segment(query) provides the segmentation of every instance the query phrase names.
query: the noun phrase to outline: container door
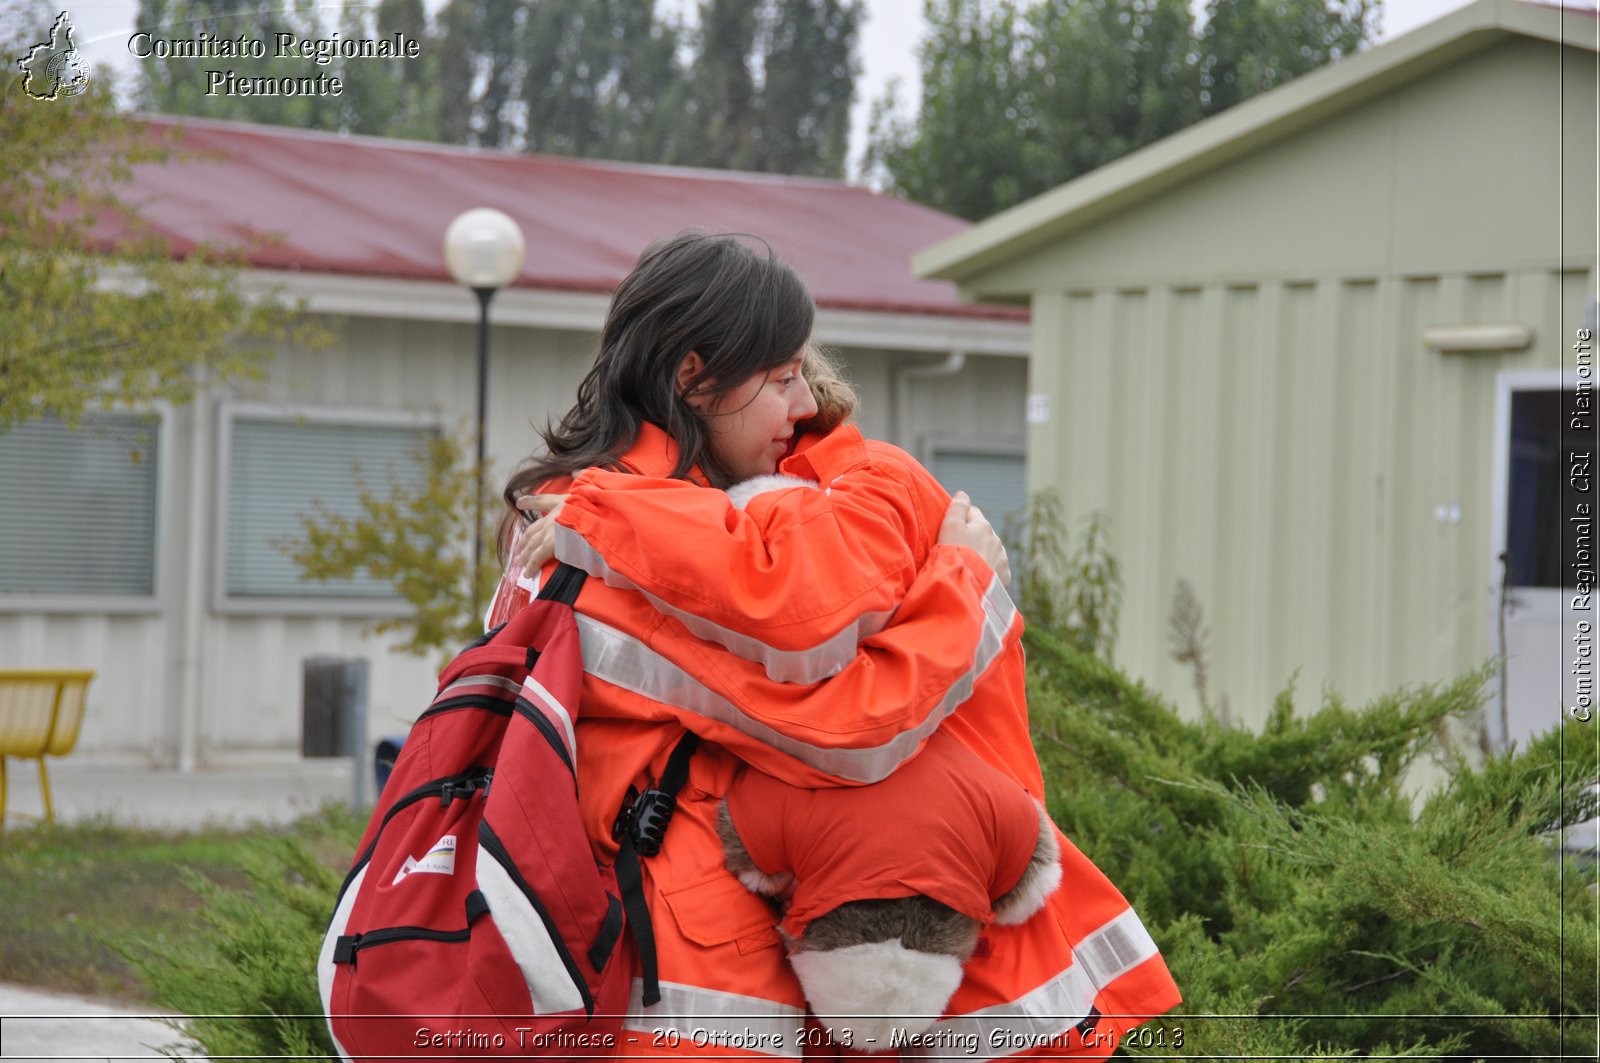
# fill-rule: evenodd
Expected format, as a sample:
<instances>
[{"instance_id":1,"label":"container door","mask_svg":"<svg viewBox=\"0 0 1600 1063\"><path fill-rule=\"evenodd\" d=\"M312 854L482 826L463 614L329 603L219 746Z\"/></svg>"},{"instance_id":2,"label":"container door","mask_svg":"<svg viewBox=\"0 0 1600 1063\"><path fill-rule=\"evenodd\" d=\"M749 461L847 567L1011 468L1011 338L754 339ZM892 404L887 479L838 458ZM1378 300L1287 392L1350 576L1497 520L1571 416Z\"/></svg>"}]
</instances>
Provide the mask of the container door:
<instances>
[{"instance_id":1,"label":"container door","mask_svg":"<svg viewBox=\"0 0 1600 1063\"><path fill-rule=\"evenodd\" d=\"M1562 389L1559 372L1506 374L1500 381L1499 452L1496 498L1494 571L1498 582L1491 613L1491 653L1504 655L1504 674L1489 712L1489 733L1498 749L1513 741L1524 746L1529 738L1557 725L1582 691L1593 694L1593 659L1586 669L1574 669L1573 647L1564 641L1564 606L1577 593L1578 569L1573 563L1581 534L1587 550L1593 534L1571 518L1569 483L1591 446L1590 436L1567 429L1570 399ZM1576 615L1593 621L1593 612Z\"/></svg>"}]
</instances>

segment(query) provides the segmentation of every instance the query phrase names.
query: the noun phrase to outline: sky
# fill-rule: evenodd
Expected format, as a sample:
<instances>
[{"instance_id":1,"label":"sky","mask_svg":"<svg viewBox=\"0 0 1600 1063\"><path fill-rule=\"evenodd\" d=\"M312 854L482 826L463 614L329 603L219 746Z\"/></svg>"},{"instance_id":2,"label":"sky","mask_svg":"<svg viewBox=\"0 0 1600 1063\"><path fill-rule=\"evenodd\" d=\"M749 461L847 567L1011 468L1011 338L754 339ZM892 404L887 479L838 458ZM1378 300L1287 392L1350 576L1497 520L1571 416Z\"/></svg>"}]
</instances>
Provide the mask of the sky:
<instances>
[{"instance_id":1,"label":"sky","mask_svg":"<svg viewBox=\"0 0 1600 1063\"><path fill-rule=\"evenodd\" d=\"M859 49L863 69L858 80L858 92L852 115L852 169L863 148L872 103L880 98L892 77L903 82L901 101L915 101L920 87L915 49L920 35L923 0L865 0L868 12L861 34ZM95 66L105 62L131 75L137 61L127 50L127 41L133 30L138 0L60 0L73 17L77 46ZM1379 40L1393 38L1466 5L1470 0L1387 0ZM661 0L669 10L684 11L694 8L693 0ZM439 7L441 0L427 0L430 10Z\"/></svg>"}]
</instances>

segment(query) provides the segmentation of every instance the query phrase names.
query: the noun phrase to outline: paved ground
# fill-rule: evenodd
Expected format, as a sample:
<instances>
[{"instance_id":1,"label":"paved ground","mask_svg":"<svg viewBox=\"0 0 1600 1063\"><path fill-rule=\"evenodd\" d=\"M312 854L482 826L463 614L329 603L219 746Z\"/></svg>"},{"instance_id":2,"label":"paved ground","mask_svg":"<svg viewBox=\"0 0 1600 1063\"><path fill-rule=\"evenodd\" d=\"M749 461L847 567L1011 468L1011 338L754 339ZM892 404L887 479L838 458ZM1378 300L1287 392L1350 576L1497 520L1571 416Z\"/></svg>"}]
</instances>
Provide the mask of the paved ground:
<instances>
[{"instance_id":1,"label":"paved ground","mask_svg":"<svg viewBox=\"0 0 1600 1063\"><path fill-rule=\"evenodd\" d=\"M188 774L153 769L139 758L79 755L46 761L57 820L71 822L102 817L121 824L180 829L211 825L242 825L253 822L282 823L314 810L329 800L350 800L353 796L353 779L348 759L308 760L287 753L234 754L225 761ZM37 821L43 809L35 763L12 758L8 762L9 789L6 823L11 828Z\"/></svg>"},{"instance_id":2,"label":"paved ground","mask_svg":"<svg viewBox=\"0 0 1600 1063\"><path fill-rule=\"evenodd\" d=\"M107 1003L0 983L0 1057L7 1061L64 1060L153 1060L165 1058L160 1050L176 1051L181 1058L196 1059L204 1058L161 1018Z\"/></svg>"},{"instance_id":3,"label":"paved ground","mask_svg":"<svg viewBox=\"0 0 1600 1063\"><path fill-rule=\"evenodd\" d=\"M331 800L353 799L352 767L345 760L304 760L291 754L232 755L227 761L190 774L153 770L139 759L84 755L49 761L48 767L57 820L68 822L100 818L123 824L178 829L215 825L286 822ZM158 1049L181 1043L178 1033L158 1017L141 1014L123 1006L0 983L0 1058L7 1063L36 1060L158 1060L165 1057ZM13 759L7 764L9 779L6 830L29 829L43 811L34 765ZM178 1049L182 1058L200 1058L191 1045Z\"/></svg>"}]
</instances>

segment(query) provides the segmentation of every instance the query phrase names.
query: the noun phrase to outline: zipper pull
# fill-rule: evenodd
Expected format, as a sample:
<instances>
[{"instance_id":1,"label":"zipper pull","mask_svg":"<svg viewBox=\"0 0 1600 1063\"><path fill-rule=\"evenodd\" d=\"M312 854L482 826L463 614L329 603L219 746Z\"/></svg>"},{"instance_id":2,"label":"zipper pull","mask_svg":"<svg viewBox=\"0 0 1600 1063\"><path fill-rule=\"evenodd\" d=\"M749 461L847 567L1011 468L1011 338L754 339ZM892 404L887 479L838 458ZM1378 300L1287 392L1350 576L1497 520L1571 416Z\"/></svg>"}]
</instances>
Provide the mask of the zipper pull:
<instances>
[{"instance_id":1,"label":"zipper pull","mask_svg":"<svg viewBox=\"0 0 1600 1063\"><path fill-rule=\"evenodd\" d=\"M356 956L363 934L359 934L337 937L332 959L335 964L348 964L354 967L356 960Z\"/></svg>"}]
</instances>

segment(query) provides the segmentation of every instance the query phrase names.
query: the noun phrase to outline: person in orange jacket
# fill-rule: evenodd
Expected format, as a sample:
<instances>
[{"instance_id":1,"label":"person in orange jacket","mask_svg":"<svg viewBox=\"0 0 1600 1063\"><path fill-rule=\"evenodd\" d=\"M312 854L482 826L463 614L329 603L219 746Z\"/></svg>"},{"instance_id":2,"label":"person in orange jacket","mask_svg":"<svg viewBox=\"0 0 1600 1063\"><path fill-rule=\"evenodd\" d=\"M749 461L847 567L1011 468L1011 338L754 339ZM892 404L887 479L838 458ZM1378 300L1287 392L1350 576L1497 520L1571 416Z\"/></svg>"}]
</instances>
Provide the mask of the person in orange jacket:
<instances>
[{"instance_id":1,"label":"person in orange jacket","mask_svg":"<svg viewBox=\"0 0 1600 1063\"><path fill-rule=\"evenodd\" d=\"M780 899L788 956L818 1023L838 1041L851 1040L864 1046L923 1035L940 1019L987 924L1023 924L1042 908L1063 877L1055 829L1042 807L1009 776L986 764L944 729L938 729L918 754L881 782L860 788L800 789L749 768L739 775L724 802L720 824L728 868L751 890Z\"/></svg>"},{"instance_id":2,"label":"person in orange jacket","mask_svg":"<svg viewBox=\"0 0 1600 1063\"><path fill-rule=\"evenodd\" d=\"M695 759L667 845L647 866L666 1000L629 1018L637 1053L794 1055L813 1046L798 991L783 959L770 911L723 870L711 812L742 762L801 786L854 785L884 778L941 725L982 757L1042 796L1022 703L1016 614L987 561L971 547L935 538L942 493L919 465L867 444L851 429L811 438L788 455L789 439L814 406L798 370L810 327L810 298L789 271L735 242L695 236L651 249L616 294L595 368L580 389L579 404L547 438L553 456L507 487L508 500L533 487L576 491L560 526L581 515L588 495L570 474L597 465L641 487L614 493L655 501L660 493L696 493L784 465L829 487L827 509L790 525L799 566L756 564L751 573L718 568L673 581L681 557L648 574L633 561L674 538L681 525L633 525L596 516L593 525L626 541L584 540L609 566L577 602L587 672L577 768L591 836L602 859L615 848L608 831L627 787L655 777L685 726L711 741ZM1074 906L988 936L935 1035L952 1040L982 1033L981 1057L1065 1049L1097 1056L1109 1055L1121 1031L1176 1004L1178 997L1153 946L1120 896L1077 851L1064 846L1069 883L1082 883ZM637 589L653 574L701 601L769 577L810 588L803 608L781 595L744 598L729 613L658 610L667 599ZM983 692L981 713L962 703L975 688ZM749 652L742 654L710 638L719 631Z\"/></svg>"},{"instance_id":3,"label":"person in orange jacket","mask_svg":"<svg viewBox=\"0 0 1600 1063\"><path fill-rule=\"evenodd\" d=\"M848 666L834 626L855 635L879 625L844 611L820 621L806 619L816 608L816 582L824 579L864 610L893 610L894 596L916 572L878 563L872 550L834 541L831 533L869 534L876 516L905 490L917 501L895 507L925 515L902 523L921 537L916 549L933 555L932 516L947 497L925 469L897 448L869 440L848 426L801 442L781 466L786 473L822 484L826 491L798 489L757 496L740 512L724 496L675 481L586 472L578 477L552 527L557 556L590 568L617 586L625 583L697 634L773 674L810 680ZM1128 1029L1175 1006L1179 997L1153 943L1122 896L1079 850L1061 838L1065 883L1050 900L1049 915L1018 928L992 927L948 1006L946 1018L919 1045L970 1049L973 1044L1006 1056L1021 1048L1103 1057ZM1019 623L1006 622L987 631L999 646L966 701L937 723L1042 801L1045 792L1028 730ZM913 619L898 613L886 632Z\"/></svg>"}]
</instances>

